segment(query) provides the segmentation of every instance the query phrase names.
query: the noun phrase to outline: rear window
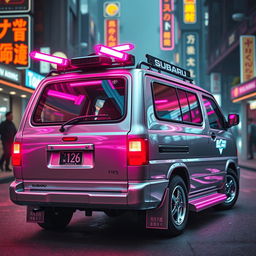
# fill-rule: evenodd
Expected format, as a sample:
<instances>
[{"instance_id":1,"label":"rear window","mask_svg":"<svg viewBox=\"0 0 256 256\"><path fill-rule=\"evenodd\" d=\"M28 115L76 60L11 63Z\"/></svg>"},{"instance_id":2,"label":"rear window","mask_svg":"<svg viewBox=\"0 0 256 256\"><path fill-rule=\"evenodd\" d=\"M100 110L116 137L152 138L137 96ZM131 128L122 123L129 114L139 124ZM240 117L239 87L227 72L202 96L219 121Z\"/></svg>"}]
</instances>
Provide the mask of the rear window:
<instances>
[{"instance_id":1,"label":"rear window","mask_svg":"<svg viewBox=\"0 0 256 256\"><path fill-rule=\"evenodd\" d=\"M33 122L36 124L47 124L62 123L78 116L86 116L85 122L114 121L122 119L125 115L126 79L122 78L110 78L112 79L100 80L84 80L55 83L47 85L40 97L33 115Z\"/></svg>"}]
</instances>

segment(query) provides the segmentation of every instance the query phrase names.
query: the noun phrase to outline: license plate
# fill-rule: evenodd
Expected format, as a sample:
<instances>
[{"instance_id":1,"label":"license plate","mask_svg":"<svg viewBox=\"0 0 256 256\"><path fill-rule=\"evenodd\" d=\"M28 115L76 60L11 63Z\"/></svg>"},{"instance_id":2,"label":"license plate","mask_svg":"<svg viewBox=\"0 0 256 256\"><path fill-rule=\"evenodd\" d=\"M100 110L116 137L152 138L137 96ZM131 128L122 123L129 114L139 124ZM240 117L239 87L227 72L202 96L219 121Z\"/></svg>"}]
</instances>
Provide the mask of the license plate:
<instances>
[{"instance_id":1,"label":"license plate","mask_svg":"<svg viewBox=\"0 0 256 256\"><path fill-rule=\"evenodd\" d=\"M82 163L82 152L72 151L62 151L64 152L60 152L60 160L59 164L62 165L81 165Z\"/></svg>"},{"instance_id":2,"label":"license plate","mask_svg":"<svg viewBox=\"0 0 256 256\"><path fill-rule=\"evenodd\" d=\"M46 212L42 211L36 211L35 212L34 207L28 206L27 209L27 222L38 223L43 223L44 221L44 213Z\"/></svg>"}]
</instances>

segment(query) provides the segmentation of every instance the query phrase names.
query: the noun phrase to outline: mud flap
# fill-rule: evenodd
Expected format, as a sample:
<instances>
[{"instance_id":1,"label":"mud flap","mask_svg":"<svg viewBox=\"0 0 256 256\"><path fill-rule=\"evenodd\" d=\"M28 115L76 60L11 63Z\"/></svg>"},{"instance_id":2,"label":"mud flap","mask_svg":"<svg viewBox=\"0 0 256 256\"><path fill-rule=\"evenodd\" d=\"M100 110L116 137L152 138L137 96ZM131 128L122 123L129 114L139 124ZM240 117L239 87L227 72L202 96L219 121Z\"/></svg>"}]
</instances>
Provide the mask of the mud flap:
<instances>
[{"instance_id":1,"label":"mud flap","mask_svg":"<svg viewBox=\"0 0 256 256\"><path fill-rule=\"evenodd\" d=\"M169 189L168 187L165 191L162 202L158 208L152 210L148 210L146 213L146 228L151 229L168 229L169 208Z\"/></svg>"},{"instance_id":2,"label":"mud flap","mask_svg":"<svg viewBox=\"0 0 256 256\"><path fill-rule=\"evenodd\" d=\"M38 209L32 206L28 206L27 209L27 222L36 223L42 223L44 222L44 218L45 214L44 210Z\"/></svg>"}]
</instances>

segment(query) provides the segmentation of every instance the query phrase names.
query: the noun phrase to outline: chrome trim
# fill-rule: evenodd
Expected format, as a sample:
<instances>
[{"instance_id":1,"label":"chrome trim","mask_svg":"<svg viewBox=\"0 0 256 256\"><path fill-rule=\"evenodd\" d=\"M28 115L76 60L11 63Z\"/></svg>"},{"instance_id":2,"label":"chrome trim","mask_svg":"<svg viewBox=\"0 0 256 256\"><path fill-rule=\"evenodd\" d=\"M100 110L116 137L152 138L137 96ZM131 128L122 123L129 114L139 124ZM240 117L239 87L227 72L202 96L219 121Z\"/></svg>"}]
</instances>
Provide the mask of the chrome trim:
<instances>
[{"instance_id":1,"label":"chrome trim","mask_svg":"<svg viewBox=\"0 0 256 256\"><path fill-rule=\"evenodd\" d=\"M61 145L47 145L47 150L50 151L58 151L62 150L60 151L71 150L94 150L94 145L92 144L63 144Z\"/></svg>"}]
</instances>

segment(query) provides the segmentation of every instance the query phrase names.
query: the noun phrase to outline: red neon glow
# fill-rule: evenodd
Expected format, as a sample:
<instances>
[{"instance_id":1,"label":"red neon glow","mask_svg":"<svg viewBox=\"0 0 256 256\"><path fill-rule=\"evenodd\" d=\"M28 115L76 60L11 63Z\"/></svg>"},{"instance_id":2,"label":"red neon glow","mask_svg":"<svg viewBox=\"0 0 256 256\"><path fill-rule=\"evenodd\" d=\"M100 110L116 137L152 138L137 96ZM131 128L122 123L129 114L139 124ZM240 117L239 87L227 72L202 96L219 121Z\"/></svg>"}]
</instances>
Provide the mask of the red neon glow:
<instances>
[{"instance_id":1,"label":"red neon glow","mask_svg":"<svg viewBox=\"0 0 256 256\"><path fill-rule=\"evenodd\" d=\"M50 96L57 97L63 99L74 101L75 106L76 105L80 105L84 99L85 97L86 96L82 95L77 96L65 93L63 93L58 91L52 90L50 90L46 93Z\"/></svg>"},{"instance_id":2,"label":"red neon glow","mask_svg":"<svg viewBox=\"0 0 256 256\"><path fill-rule=\"evenodd\" d=\"M128 142L128 165L144 165L148 164L149 159L148 158L148 141L145 139L129 139Z\"/></svg>"},{"instance_id":3,"label":"red neon glow","mask_svg":"<svg viewBox=\"0 0 256 256\"><path fill-rule=\"evenodd\" d=\"M34 59L47 62L56 64L64 67L69 66L69 59L62 58L60 57L54 56L47 54L34 51L32 52L30 52L30 56L33 60Z\"/></svg>"},{"instance_id":4,"label":"red neon glow","mask_svg":"<svg viewBox=\"0 0 256 256\"><path fill-rule=\"evenodd\" d=\"M21 143L17 142L16 141L13 145L12 160L12 165L15 166L21 166Z\"/></svg>"},{"instance_id":5,"label":"red neon glow","mask_svg":"<svg viewBox=\"0 0 256 256\"><path fill-rule=\"evenodd\" d=\"M113 48L107 47L103 45L96 45L95 48L95 52L98 54L102 54L116 58L124 61L127 60L128 56L128 54L120 51L114 50Z\"/></svg>"},{"instance_id":6,"label":"red neon glow","mask_svg":"<svg viewBox=\"0 0 256 256\"><path fill-rule=\"evenodd\" d=\"M125 44L112 47L111 48L118 51L129 51L133 49L134 49L134 45L130 43L126 44Z\"/></svg>"},{"instance_id":7,"label":"red neon glow","mask_svg":"<svg viewBox=\"0 0 256 256\"><path fill-rule=\"evenodd\" d=\"M65 141L77 141L78 138L75 136L73 137L63 137L62 140Z\"/></svg>"}]
</instances>

